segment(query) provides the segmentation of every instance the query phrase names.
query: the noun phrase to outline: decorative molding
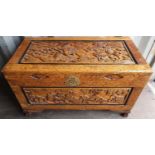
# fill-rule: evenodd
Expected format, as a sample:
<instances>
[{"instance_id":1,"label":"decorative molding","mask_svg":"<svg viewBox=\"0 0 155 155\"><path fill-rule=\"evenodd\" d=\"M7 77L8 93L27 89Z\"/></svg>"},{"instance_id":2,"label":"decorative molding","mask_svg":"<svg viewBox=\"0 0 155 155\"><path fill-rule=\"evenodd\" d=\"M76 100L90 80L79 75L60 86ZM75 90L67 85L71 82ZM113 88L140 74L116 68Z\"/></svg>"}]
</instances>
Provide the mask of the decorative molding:
<instances>
[{"instance_id":1,"label":"decorative molding","mask_svg":"<svg viewBox=\"0 0 155 155\"><path fill-rule=\"evenodd\" d=\"M125 104L131 90L131 88L23 88L24 93L29 103L34 105L47 104L51 105L58 104L62 104L77 105L75 104L82 105L86 104L95 105L93 104L98 105L104 104L111 105L123 105Z\"/></svg>"},{"instance_id":2,"label":"decorative molding","mask_svg":"<svg viewBox=\"0 0 155 155\"><path fill-rule=\"evenodd\" d=\"M26 51L23 57L20 62L25 64L28 63L50 63L73 64L73 63L78 64L135 64L134 60L132 58L124 41L100 41L102 40L94 41L72 41L53 40L49 41L31 41L29 48Z\"/></svg>"}]
</instances>

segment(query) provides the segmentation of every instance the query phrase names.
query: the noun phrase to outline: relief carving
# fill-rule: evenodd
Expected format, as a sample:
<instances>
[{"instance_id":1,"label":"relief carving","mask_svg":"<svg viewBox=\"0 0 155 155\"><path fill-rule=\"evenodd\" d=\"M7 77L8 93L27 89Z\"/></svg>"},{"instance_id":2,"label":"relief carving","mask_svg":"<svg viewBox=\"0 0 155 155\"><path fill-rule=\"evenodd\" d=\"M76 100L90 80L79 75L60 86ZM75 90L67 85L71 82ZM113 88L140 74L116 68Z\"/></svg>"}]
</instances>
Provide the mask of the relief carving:
<instances>
[{"instance_id":1,"label":"relief carving","mask_svg":"<svg viewBox=\"0 0 155 155\"><path fill-rule=\"evenodd\" d=\"M87 104L125 104L126 98L128 97L129 93L131 90L131 88L23 88L25 94L30 104L73 104L80 104L78 105Z\"/></svg>"},{"instance_id":2,"label":"relief carving","mask_svg":"<svg viewBox=\"0 0 155 155\"><path fill-rule=\"evenodd\" d=\"M105 64L133 64L135 63L126 47L126 46L123 41L32 41L21 61L21 63L73 63L83 63L83 64L87 63L92 64L90 63Z\"/></svg>"}]
</instances>

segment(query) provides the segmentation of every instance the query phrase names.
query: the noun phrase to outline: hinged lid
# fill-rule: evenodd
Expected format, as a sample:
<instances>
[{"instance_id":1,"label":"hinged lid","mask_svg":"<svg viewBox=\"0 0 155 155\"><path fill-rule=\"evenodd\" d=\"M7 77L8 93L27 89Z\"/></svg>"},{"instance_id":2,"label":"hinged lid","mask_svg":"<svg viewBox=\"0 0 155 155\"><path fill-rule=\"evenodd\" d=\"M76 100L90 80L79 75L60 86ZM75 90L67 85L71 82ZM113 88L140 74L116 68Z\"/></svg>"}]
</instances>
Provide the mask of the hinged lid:
<instances>
[{"instance_id":1,"label":"hinged lid","mask_svg":"<svg viewBox=\"0 0 155 155\"><path fill-rule=\"evenodd\" d=\"M77 71L84 72L96 72L100 73L107 72L142 72L142 73L146 72L150 73L151 71L149 66L144 59L132 41L129 37L45 37L38 38L25 38L24 40L14 54L7 64L3 69L4 72L8 72L12 73L17 72L59 72L57 71L73 72Z\"/></svg>"}]
</instances>

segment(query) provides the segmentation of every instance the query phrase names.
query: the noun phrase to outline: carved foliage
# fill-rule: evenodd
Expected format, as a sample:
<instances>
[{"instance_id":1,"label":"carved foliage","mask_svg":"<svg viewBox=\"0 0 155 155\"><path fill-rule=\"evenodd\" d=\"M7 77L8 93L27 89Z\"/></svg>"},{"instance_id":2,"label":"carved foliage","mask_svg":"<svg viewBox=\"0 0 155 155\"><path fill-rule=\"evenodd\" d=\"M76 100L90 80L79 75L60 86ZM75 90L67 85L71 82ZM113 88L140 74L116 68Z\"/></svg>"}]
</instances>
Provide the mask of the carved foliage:
<instances>
[{"instance_id":1,"label":"carved foliage","mask_svg":"<svg viewBox=\"0 0 155 155\"><path fill-rule=\"evenodd\" d=\"M131 88L23 88L25 94L30 104L80 104L78 105L83 104L125 104L126 99L129 94L129 93L131 90Z\"/></svg>"},{"instance_id":2,"label":"carved foliage","mask_svg":"<svg viewBox=\"0 0 155 155\"><path fill-rule=\"evenodd\" d=\"M32 41L24 56L21 61L21 63L87 63L91 64L91 63L112 64L134 64L134 62L125 46L124 42L120 41Z\"/></svg>"}]
</instances>

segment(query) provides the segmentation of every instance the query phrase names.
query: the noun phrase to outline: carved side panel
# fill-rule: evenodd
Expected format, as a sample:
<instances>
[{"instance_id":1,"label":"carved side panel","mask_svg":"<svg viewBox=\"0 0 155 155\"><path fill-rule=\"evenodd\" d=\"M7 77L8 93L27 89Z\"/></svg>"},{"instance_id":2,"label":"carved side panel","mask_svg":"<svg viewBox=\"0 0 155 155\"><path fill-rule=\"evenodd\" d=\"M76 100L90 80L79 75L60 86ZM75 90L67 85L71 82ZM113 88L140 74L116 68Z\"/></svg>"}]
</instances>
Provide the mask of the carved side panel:
<instances>
[{"instance_id":1,"label":"carved side panel","mask_svg":"<svg viewBox=\"0 0 155 155\"><path fill-rule=\"evenodd\" d=\"M105 104L117 104L125 104L127 98L131 90L131 88L23 88L25 95L30 104L35 104L33 105L42 104L70 104L68 105L75 104L80 104L78 105L86 104L91 105L96 104L94 105L100 104L98 105Z\"/></svg>"},{"instance_id":2,"label":"carved side panel","mask_svg":"<svg viewBox=\"0 0 155 155\"><path fill-rule=\"evenodd\" d=\"M96 64L135 64L135 63L127 48L125 43L122 41L61 41L63 40L56 41L52 41L48 40L50 41L31 41L31 43L22 59L21 58L21 63L60 63L64 64L65 63Z\"/></svg>"}]
</instances>

